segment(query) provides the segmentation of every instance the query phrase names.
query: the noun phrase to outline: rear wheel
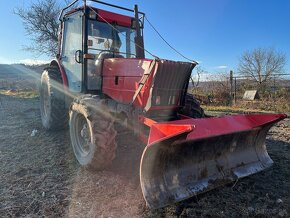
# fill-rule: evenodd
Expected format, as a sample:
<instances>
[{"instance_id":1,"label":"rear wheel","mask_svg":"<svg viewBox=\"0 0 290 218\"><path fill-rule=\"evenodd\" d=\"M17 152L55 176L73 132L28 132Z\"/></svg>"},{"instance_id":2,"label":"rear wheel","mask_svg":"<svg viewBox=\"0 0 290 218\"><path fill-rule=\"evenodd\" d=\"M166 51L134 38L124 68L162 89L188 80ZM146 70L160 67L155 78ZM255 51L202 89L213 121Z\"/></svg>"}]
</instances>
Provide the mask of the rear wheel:
<instances>
[{"instance_id":1,"label":"rear wheel","mask_svg":"<svg viewBox=\"0 0 290 218\"><path fill-rule=\"evenodd\" d=\"M204 111L201 107L199 102L195 99L193 95L189 94L187 94L185 98L185 105L182 109L180 113L193 118L201 118L205 117L205 115Z\"/></svg>"},{"instance_id":2,"label":"rear wheel","mask_svg":"<svg viewBox=\"0 0 290 218\"><path fill-rule=\"evenodd\" d=\"M41 117L42 123L45 128L49 130L57 130L62 129L66 126L67 122L68 116L67 110L65 106L65 94L64 94L62 81L60 73L57 68L51 67L45 69L41 76L41 80L39 89L40 97L40 107Z\"/></svg>"},{"instance_id":3,"label":"rear wheel","mask_svg":"<svg viewBox=\"0 0 290 218\"><path fill-rule=\"evenodd\" d=\"M69 114L70 116L69 125L71 142L75 156L80 164L90 169L97 170L101 170L110 166L115 157L116 147L115 139L117 134L114 128L114 119L109 113L104 101L98 97L87 95L77 99L72 103Z\"/></svg>"}]
</instances>

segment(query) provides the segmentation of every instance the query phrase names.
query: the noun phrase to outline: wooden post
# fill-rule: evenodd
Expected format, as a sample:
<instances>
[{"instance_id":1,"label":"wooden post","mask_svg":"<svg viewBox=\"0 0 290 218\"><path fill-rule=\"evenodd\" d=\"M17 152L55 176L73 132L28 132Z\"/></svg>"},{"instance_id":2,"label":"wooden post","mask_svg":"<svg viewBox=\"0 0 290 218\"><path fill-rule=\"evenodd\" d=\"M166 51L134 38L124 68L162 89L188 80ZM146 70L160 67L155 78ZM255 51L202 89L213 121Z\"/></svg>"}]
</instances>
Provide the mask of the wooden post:
<instances>
[{"instance_id":1,"label":"wooden post","mask_svg":"<svg viewBox=\"0 0 290 218\"><path fill-rule=\"evenodd\" d=\"M230 74L230 93L231 99L230 100L232 105L233 101L233 72L231 69Z\"/></svg>"},{"instance_id":2,"label":"wooden post","mask_svg":"<svg viewBox=\"0 0 290 218\"><path fill-rule=\"evenodd\" d=\"M274 99L276 99L276 78L274 74Z\"/></svg>"},{"instance_id":3,"label":"wooden post","mask_svg":"<svg viewBox=\"0 0 290 218\"><path fill-rule=\"evenodd\" d=\"M237 88L237 78L235 76L235 87L234 100L235 105L236 104L236 100Z\"/></svg>"}]
</instances>

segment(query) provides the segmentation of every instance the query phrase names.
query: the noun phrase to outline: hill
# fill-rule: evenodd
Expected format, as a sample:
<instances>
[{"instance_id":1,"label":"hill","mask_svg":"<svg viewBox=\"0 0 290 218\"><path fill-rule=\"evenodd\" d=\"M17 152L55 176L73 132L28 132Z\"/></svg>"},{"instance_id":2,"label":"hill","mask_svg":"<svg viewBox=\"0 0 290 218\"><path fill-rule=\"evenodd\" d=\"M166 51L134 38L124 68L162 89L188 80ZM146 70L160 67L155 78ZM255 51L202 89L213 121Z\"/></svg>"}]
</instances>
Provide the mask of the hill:
<instances>
[{"instance_id":1,"label":"hill","mask_svg":"<svg viewBox=\"0 0 290 218\"><path fill-rule=\"evenodd\" d=\"M34 65L16 64L0 64L0 79L15 78L20 78L33 77L37 76L41 74L43 70L47 65Z\"/></svg>"},{"instance_id":2,"label":"hill","mask_svg":"<svg viewBox=\"0 0 290 218\"><path fill-rule=\"evenodd\" d=\"M11 89L24 90L24 89L33 90L37 88L37 81L39 81L40 76L43 70L47 65L35 65L15 64L0 64L0 89L9 90Z\"/></svg>"}]
</instances>

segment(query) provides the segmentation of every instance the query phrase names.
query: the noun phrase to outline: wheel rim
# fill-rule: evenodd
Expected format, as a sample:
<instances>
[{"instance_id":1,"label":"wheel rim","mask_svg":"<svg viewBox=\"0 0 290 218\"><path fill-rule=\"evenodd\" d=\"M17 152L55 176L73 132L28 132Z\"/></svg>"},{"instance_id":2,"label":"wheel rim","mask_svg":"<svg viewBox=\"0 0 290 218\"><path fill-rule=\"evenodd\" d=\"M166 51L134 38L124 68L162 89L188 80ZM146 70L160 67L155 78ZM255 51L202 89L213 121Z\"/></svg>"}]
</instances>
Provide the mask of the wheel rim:
<instances>
[{"instance_id":1,"label":"wheel rim","mask_svg":"<svg viewBox=\"0 0 290 218\"><path fill-rule=\"evenodd\" d=\"M75 146L75 152L79 155L83 157L88 155L90 153L91 147L91 134L89 129L89 125L85 117L81 114L77 114L75 118L75 126L73 136L75 139L75 143L74 148Z\"/></svg>"},{"instance_id":2,"label":"wheel rim","mask_svg":"<svg viewBox=\"0 0 290 218\"><path fill-rule=\"evenodd\" d=\"M40 100L41 102L42 116L47 117L48 117L48 116L50 109L50 103L48 93L48 87L47 83L43 83L41 87Z\"/></svg>"}]
</instances>

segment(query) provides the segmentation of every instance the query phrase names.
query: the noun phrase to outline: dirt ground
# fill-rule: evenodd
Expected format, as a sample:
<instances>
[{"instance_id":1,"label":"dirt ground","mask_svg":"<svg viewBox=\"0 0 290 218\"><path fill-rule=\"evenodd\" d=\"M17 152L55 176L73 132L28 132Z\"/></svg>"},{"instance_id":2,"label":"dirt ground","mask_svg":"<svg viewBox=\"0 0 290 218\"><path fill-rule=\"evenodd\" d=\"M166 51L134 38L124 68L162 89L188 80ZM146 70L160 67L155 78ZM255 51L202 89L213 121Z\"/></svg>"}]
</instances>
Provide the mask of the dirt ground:
<instances>
[{"instance_id":1,"label":"dirt ground","mask_svg":"<svg viewBox=\"0 0 290 218\"><path fill-rule=\"evenodd\" d=\"M253 217L290 217L290 119L281 122L271 129L266 141L269 153L275 163L272 167L262 172L221 188L192 198L183 202L157 210L148 210L145 205L140 188L138 171L142 147L137 140L130 138L124 133L118 137L119 146L117 152L117 157L110 169L100 172L90 172L81 168L75 160L69 141L68 130L56 132L46 132L41 125L38 98L22 98L0 95L0 157L1 169L0 178L1 182L0 189L0 217L114 217Z\"/></svg>"}]
</instances>

